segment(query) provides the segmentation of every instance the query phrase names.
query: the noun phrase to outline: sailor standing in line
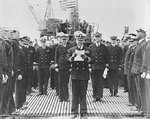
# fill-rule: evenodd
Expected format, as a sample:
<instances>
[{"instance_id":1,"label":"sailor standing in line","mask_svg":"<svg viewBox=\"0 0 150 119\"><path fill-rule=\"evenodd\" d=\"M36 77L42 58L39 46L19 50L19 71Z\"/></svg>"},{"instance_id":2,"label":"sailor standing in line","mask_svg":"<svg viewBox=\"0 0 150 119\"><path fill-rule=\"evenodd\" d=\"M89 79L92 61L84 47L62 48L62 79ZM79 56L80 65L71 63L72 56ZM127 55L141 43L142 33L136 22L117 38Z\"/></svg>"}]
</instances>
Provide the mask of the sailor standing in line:
<instances>
[{"instance_id":1,"label":"sailor standing in line","mask_svg":"<svg viewBox=\"0 0 150 119\"><path fill-rule=\"evenodd\" d=\"M31 48L29 45L30 41L30 38L28 36L24 36L23 38L24 46L23 45L22 49L25 54L25 75L24 75L26 82L26 93L29 94L31 93L31 85L33 78L33 70L34 62L36 62L36 55L35 48Z\"/></svg>"},{"instance_id":2,"label":"sailor standing in line","mask_svg":"<svg viewBox=\"0 0 150 119\"><path fill-rule=\"evenodd\" d=\"M50 48L46 45L46 38L44 37L42 37L40 41L41 41L42 45L42 46L37 49L37 61L38 65L39 79L39 92L38 96L41 95L47 95L47 89L49 76L49 72L51 59L51 52Z\"/></svg>"},{"instance_id":3,"label":"sailor standing in line","mask_svg":"<svg viewBox=\"0 0 150 119\"><path fill-rule=\"evenodd\" d=\"M132 74L134 74L135 82L136 83L137 95L138 103L137 101L138 105L137 103L137 108L140 112L142 109L142 100L144 96L145 93L143 87L144 89L144 80L141 79L141 72L143 60L143 58L146 42L147 44L145 37L146 37L146 33L143 29L139 29L138 31L137 29L137 37L140 39L137 46L135 51L133 65L131 71Z\"/></svg>"},{"instance_id":4,"label":"sailor standing in line","mask_svg":"<svg viewBox=\"0 0 150 119\"><path fill-rule=\"evenodd\" d=\"M95 57L95 61L92 65L92 71L91 76L92 80L93 94L94 102L98 101L102 101L103 96L103 92L104 82L103 73L105 69L106 65L108 62L108 50L106 46L101 43L101 40L102 34L97 32L95 35L95 42L97 43L94 43L89 46L91 50L93 53L94 59Z\"/></svg>"},{"instance_id":5,"label":"sailor standing in line","mask_svg":"<svg viewBox=\"0 0 150 119\"><path fill-rule=\"evenodd\" d=\"M57 46L55 54L55 62L56 66L55 71L58 72L58 78L59 94L60 102L65 101L70 101L68 100L69 98L68 86L69 80L69 76L70 76L69 74L70 64L66 58L67 54L67 50L71 47L66 43L68 42L68 38L69 38L68 34L64 34L62 31L60 34L59 32L59 37L61 37L62 42L61 44Z\"/></svg>"},{"instance_id":6,"label":"sailor standing in line","mask_svg":"<svg viewBox=\"0 0 150 119\"><path fill-rule=\"evenodd\" d=\"M118 74L119 66L121 66L122 58L122 51L120 47L116 45L116 41L117 37L116 36L112 36L111 39L111 44L112 45L108 46L108 57L109 55L108 60L108 70L109 68L108 74L109 84L110 92L111 96L113 96L117 97L118 95L117 96L118 90Z\"/></svg>"}]
</instances>

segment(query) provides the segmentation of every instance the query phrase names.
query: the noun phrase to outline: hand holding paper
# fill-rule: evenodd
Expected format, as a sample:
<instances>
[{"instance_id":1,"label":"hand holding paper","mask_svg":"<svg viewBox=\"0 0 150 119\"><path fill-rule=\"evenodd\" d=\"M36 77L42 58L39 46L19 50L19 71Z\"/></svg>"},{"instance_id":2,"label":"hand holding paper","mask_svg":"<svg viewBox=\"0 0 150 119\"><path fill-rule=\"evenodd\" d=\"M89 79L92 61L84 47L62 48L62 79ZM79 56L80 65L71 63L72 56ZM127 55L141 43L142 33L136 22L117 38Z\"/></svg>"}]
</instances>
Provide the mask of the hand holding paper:
<instances>
[{"instance_id":1,"label":"hand holding paper","mask_svg":"<svg viewBox=\"0 0 150 119\"><path fill-rule=\"evenodd\" d=\"M85 55L81 55L81 56L85 61L88 57L88 56L84 54Z\"/></svg>"},{"instance_id":2,"label":"hand holding paper","mask_svg":"<svg viewBox=\"0 0 150 119\"><path fill-rule=\"evenodd\" d=\"M71 57L73 57L73 58L77 56L76 52L74 52Z\"/></svg>"},{"instance_id":3,"label":"hand holding paper","mask_svg":"<svg viewBox=\"0 0 150 119\"><path fill-rule=\"evenodd\" d=\"M2 82L3 84L7 83L8 77L7 75L2 74Z\"/></svg>"},{"instance_id":4,"label":"hand holding paper","mask_svg":"<svg viewBox=\"0 0 150 119\"><path fill-rule=\"evenodd\" d=\"M85 55L85 50L77 50L75 51L76 57L75 55L74 61L84 61L84 59L80 56ZM85 58L85 57L84 56L84 58Z\"/></svg>"}]
</instances>

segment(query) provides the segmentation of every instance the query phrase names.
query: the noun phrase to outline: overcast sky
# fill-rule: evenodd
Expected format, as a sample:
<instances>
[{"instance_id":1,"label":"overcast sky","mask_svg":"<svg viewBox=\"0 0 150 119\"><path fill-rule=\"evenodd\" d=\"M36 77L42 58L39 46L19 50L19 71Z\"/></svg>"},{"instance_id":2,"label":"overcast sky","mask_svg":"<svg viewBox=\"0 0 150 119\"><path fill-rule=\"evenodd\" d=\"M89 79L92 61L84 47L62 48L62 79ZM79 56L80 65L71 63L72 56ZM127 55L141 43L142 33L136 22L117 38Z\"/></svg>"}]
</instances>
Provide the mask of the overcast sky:
<instances>
[{"instance_id":1,"label":"overcast sky","mask_svg":"<svg viewBox=\"0 0 150 119\"><path fill-rule=\"evenodd\" d=\"M144 29L150 26L150 0L78 0L79 4L79 17L81 20L85 20L90 23L97 23L100 25L99 28L99 32L103 32L103 38L107 40L109 40L110 35L116 35L120 38L122 37L124 30L124 26L129 26L130 28L130 32L132 32L136 33L135 30L139 28L143 28ZM26 0L0 0L0 26L14 28L20 29L21 35L27 35L31 37L32 38L37 38L39 37L38 26L25 1ZM44 18L45 10L46 10L47 0L28 0L34 8L38 16L42 19ZM54 13L54 17L62 19L68 19L69 13L68 11L62 11L60 8L59 4L59 0L52 0L53 11Z\"/></svg>"}]
</instances>

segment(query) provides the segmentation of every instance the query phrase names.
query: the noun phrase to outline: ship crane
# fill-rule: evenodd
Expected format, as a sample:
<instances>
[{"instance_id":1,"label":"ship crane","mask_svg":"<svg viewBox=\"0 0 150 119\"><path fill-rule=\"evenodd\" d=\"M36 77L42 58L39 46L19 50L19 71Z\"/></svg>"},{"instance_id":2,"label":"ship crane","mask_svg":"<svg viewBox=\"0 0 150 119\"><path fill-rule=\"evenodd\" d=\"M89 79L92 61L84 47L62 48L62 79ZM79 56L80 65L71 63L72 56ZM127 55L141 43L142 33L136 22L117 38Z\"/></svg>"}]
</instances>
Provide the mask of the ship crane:
<instances>
[{"instance_id":1,"label":"ship crane","mask_svg":"<svg viewBox=\"0 0 150 119\"><path fill-rule=\"evenodd\" d=\"M60 23L60 20L55 18L54 17L52 6L51 0L48 0L46 9L45 13L44 18L43 20L39 19L39 18L31 4L27 1L29 0L25 0L32 14L36 21L39 26L38 25L38 29L41 33L40 32L40 37L43 36L52 36L56 35L57 31L57 28Z\"/></svg>"},{"instance_id":2,"label":"ship crane","mask_svg":"<svg viewBox=\"0 0 150 119\"><path fill-rule=\"evenodd\" d=\"M41 20L36 13L33 7L28 1L29 0L25 0L25 1L29 8L32 14L38 25L40 25L38 24L42 21Z\"/></svg>"}]
</instances>

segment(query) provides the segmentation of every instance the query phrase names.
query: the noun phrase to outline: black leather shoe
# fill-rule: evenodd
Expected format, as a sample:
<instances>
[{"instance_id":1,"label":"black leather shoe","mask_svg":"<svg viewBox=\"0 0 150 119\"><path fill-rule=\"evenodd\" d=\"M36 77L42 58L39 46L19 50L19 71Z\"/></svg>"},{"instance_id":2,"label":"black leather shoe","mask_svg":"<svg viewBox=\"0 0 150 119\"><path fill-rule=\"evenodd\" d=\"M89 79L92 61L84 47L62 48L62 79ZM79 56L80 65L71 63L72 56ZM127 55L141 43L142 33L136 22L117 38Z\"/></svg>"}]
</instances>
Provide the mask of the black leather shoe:
<instances>
[{"instance_id":1,"label":"black leather shoe","mask_svg":"<svg viewBox=\"0 0 150 119\"><path fill-rule=\"evenodd\" d=\"M66 102L70 102L70 100L68 99L63 100Z\"/></svg>"},{"instance_id":2,"label":"black leather shoe","mask_svg":"<svg viewBox=\"0 0 150 119\"><path fill-rule=\"evenodd\" d=\"M42 94L47 95L47 93L45 92Z\"/></svg>"},{"instance_id":3,"label":"black leather shoe","mask_svg":"<svg viewBox=\"0 0 150 119\"><path fill-rule=\"evenodd\" d=\"M60 99L59 102L63 102L63 99Z\"/></svg>"},{"instance_id":4,"label":"black leather shoe","mask_svg":"<svg viewBox=\"0 0 150 119\"><path fill-rule=\"evenodd\" d=\"M101 97L99 101L101 102L105 102L104 101Z\"/></svg>"},{"instance_id":5,"label":"black leather shoe","mask_svg":"<svg viewBox=\"0 0 150 119\"><path fill-rule=\"evenodd\" d=\"M113 96L118 97L120 96L116 94Z\"/></svg>"},{"instance_id":6,"label":"black leather shoe","mask_svg":"<svg viewBox=\"0 0 150 119\"><path fill-rule=\"evenodd\" d=\"M124 90L124 93L128 92L128 90Z\"/></svg>"},{"instance_id":7,"label":"black leather shoe","mask_svg":"<svg viewBox=\"0 0 150 119\"><path fill-rule=\"evenodd\" d=\"M43 95L44 94L40 92L37 96Z\"/></svg>"},{"instance_id":8,"label":"black leather shoe","mask_svg":"<svg viewBox=\"0 0 150 119\"><path fill-rule=\"evenodd\" d=\"M77 114L73 114L75 115L71 115L71 119L73 119L77 118Z\"/></svg>"},{"instance_id":9,"label":"black leather shoe","mask_svg":"<svg viewBox=\"0 0 150 119\"><path fill-rule=\"evenodd\" d=\"M97 102L96 97L95 99L94 97L93 102Z\"/></svg>"},{"instance_id":10,"label":"black leather shoe","mask_svg":"<svg viewBox=\"0 0 150 119\"><path fill-rule=\"evenodd\" d=\"M96 98L96 101L100 101L100 98Z\"/></svg>"},{"instance_id":11,"label":"black leather shoe","mask_svg":"<svg viewBox=\"0 0 150 119\"><path fill-rule=\"evenodd\" d=\"M81 119L88 119L87 115L83 113L82 115L81 113Z\"/></svg>"}]
</instances>

